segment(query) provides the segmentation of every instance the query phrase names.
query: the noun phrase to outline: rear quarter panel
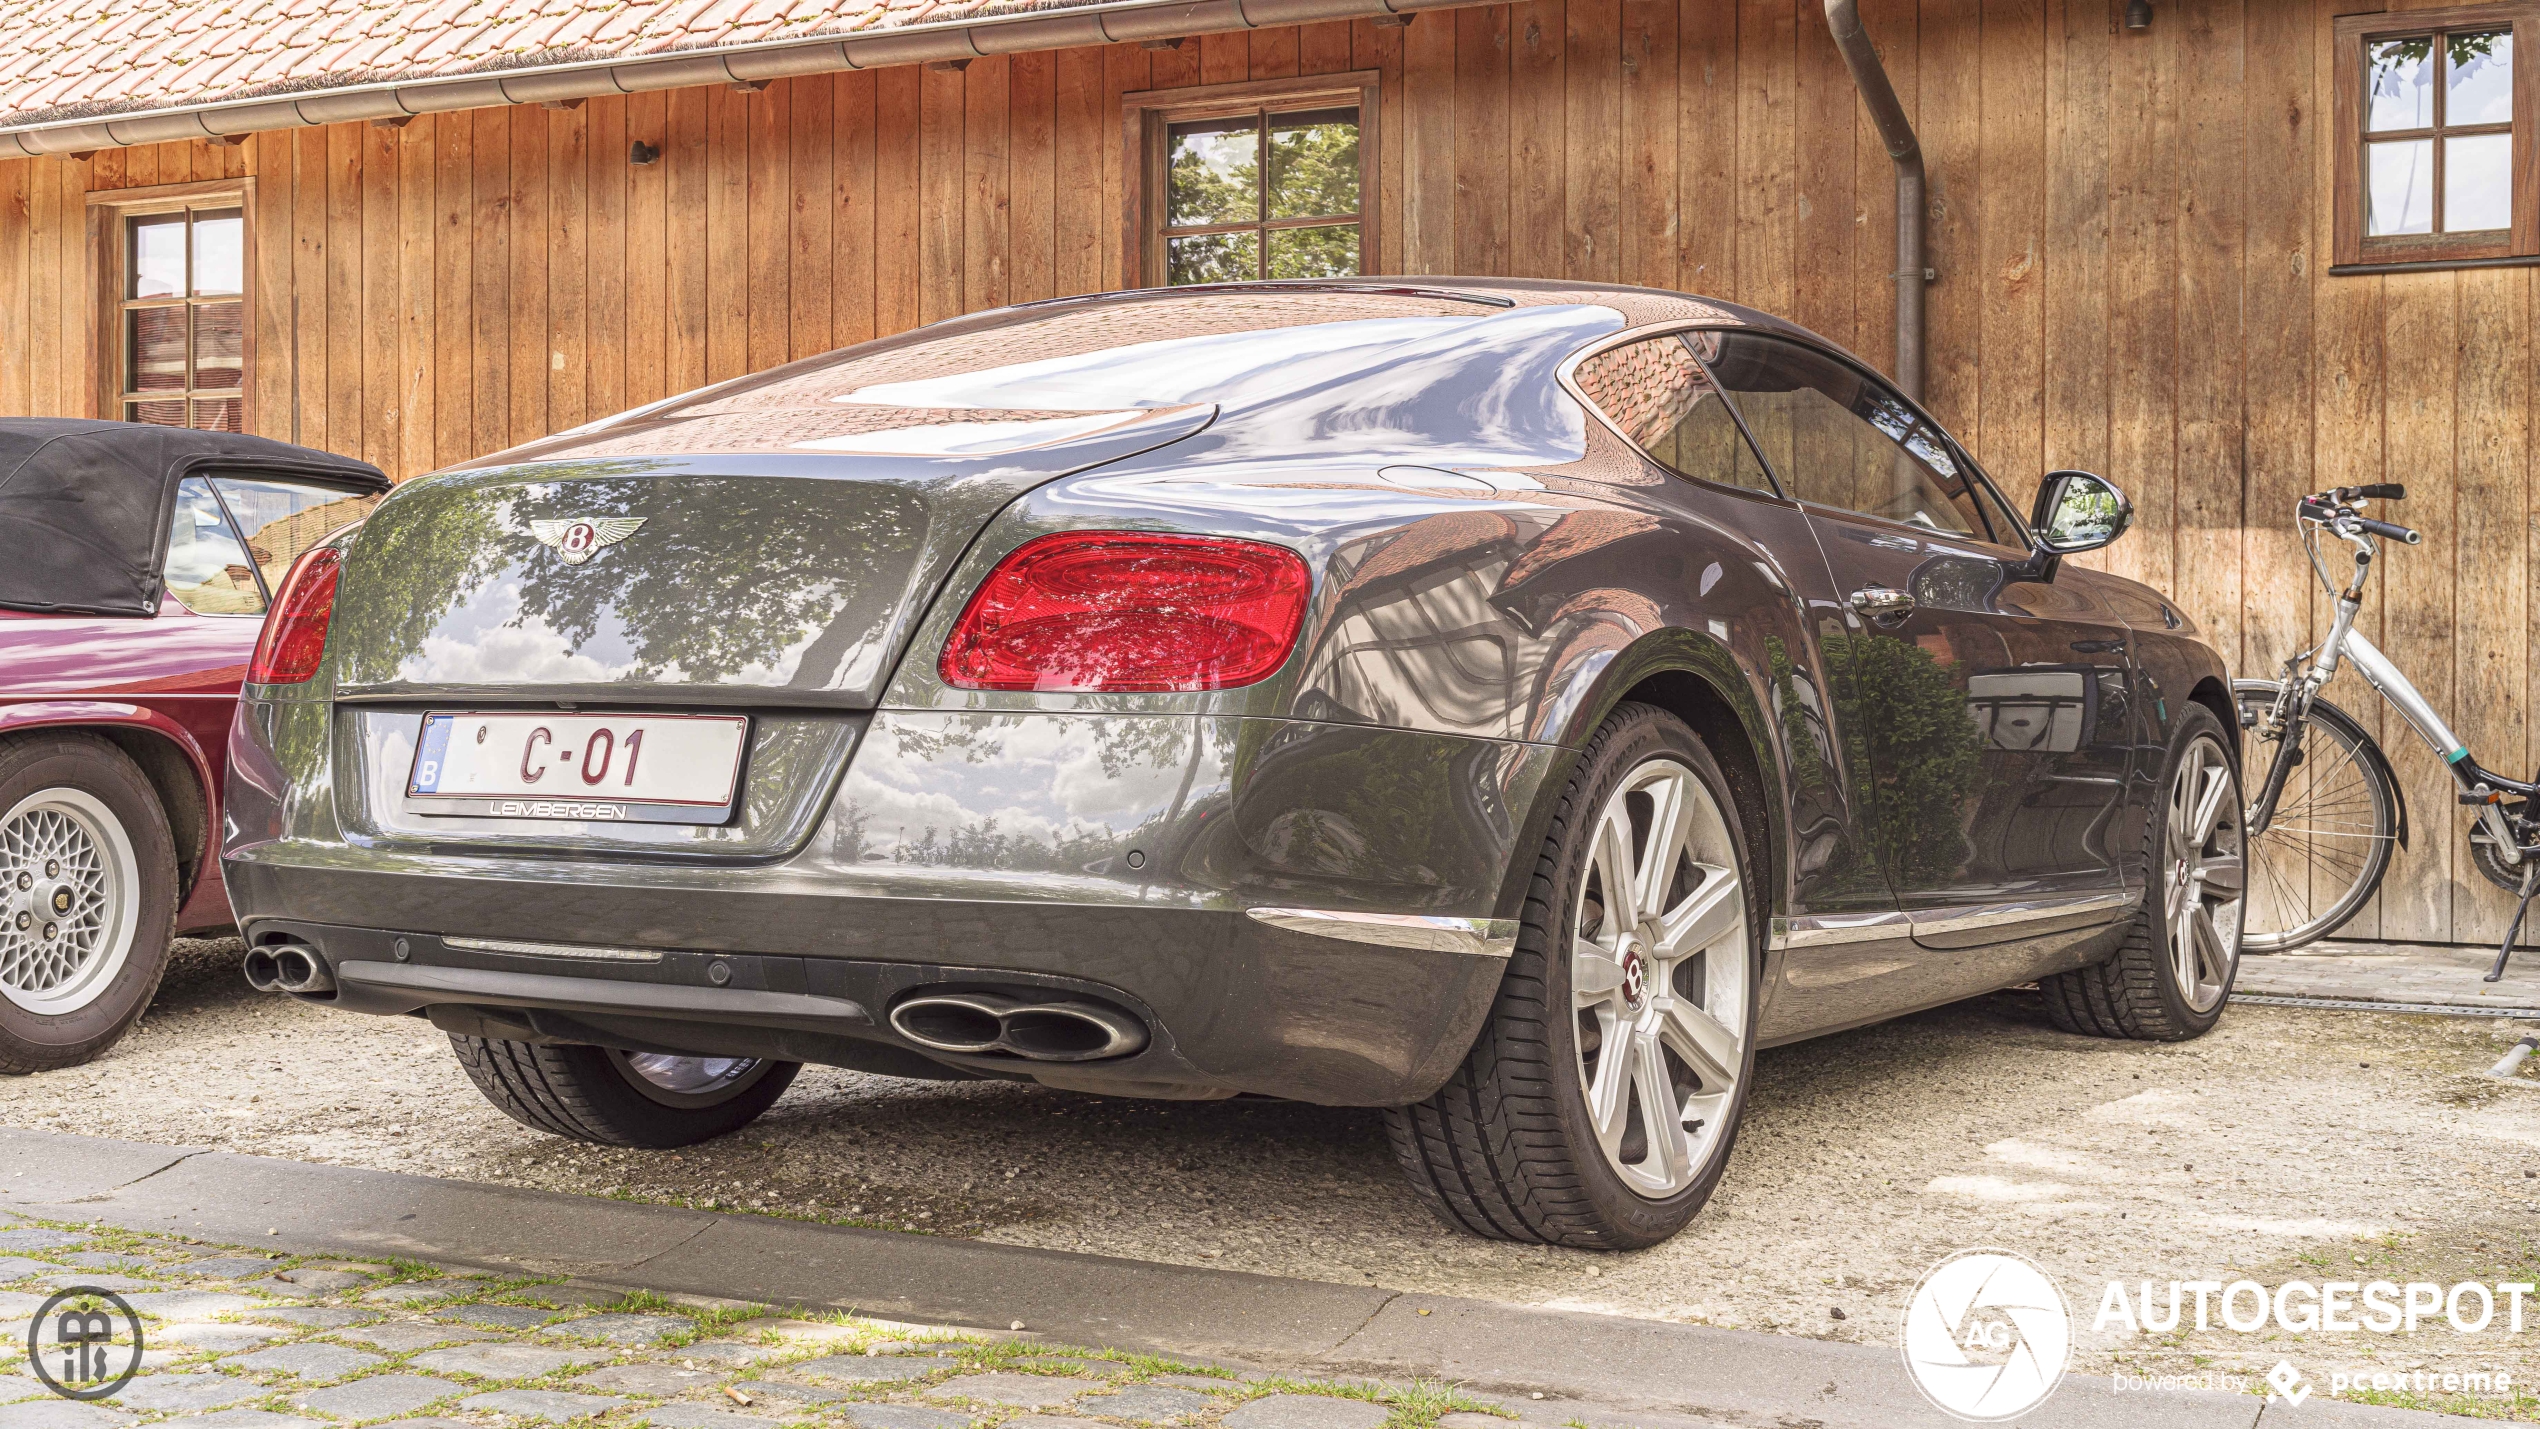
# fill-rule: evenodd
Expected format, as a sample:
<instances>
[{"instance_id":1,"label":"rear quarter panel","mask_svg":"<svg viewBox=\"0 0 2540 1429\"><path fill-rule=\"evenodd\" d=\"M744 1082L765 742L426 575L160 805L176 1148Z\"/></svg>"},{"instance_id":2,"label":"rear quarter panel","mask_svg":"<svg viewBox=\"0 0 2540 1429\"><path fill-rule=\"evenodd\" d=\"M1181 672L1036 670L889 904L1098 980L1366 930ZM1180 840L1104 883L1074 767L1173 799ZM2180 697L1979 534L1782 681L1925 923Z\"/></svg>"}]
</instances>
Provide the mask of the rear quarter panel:
<instances>
[{"instance_id":1,"label":"rear quarter panel","mask_svg":"<svg viewBox=\"0 0 2540 1429\"><path fill-rule=\"evenodd\" d=\"M182 901L177 920L181 932L224 927L232 921L218 866L218 820L225 783L227 738L243 676L262 624L261 617L196 615L170 599L153 618L0 615L0 736L35 729L87 729L106 734L136 758L158 786L178 848Z\"/></svg>"}]
</instances>

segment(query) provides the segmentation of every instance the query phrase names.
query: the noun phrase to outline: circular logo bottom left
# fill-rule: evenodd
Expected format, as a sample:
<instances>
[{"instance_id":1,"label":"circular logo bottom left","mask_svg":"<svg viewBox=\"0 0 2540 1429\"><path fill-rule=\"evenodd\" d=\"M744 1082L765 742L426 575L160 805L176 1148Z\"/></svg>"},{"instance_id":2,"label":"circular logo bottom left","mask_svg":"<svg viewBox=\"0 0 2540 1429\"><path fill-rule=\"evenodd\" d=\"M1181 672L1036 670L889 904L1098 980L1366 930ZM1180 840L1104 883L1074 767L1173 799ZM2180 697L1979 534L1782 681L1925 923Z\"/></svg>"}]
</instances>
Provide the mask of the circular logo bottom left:
<instances>
[{"instance_id":1,"label":"circular logo bottom left","mask_svg":"<svg viewBox=\"0 0 2540 1429\"><path fill-rule=\"evenodd\" d=\"M26 1346L30 1367L50 1391L75 1400L101 1400L121 1391L141 1367L144 1347L141 1320L131 1305L116 1294L95 1286L70 1286L49 1297L28 1325Z\"/></svg>"}]
</instances>

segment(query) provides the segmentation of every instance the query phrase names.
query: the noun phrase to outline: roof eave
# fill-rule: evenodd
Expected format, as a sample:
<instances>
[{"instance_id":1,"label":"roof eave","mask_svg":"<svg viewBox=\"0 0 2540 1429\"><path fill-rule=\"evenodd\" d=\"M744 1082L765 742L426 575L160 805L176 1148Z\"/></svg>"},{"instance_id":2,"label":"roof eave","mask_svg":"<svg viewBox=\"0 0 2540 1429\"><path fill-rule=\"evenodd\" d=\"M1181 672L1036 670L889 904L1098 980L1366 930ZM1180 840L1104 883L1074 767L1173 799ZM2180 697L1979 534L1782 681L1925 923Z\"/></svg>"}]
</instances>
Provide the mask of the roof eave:
<instances>
[{"instance_id":1,"label":"roof eave","mask_svg":"<svg viewBox=\"0 0 2540 1429\"><path fill-rule=\"evenodd\" d=\"M321 88L0 126L0 159L62 154L161 142L212 139L362 120L400 120L420 114L528 103L553 103L706 84L759 83L791 76L1379 16L1474 3L1480 0L1111 0L1101 3L844 35L759 41L630 58L589 59Z\"/></svg>"}]
</instances>

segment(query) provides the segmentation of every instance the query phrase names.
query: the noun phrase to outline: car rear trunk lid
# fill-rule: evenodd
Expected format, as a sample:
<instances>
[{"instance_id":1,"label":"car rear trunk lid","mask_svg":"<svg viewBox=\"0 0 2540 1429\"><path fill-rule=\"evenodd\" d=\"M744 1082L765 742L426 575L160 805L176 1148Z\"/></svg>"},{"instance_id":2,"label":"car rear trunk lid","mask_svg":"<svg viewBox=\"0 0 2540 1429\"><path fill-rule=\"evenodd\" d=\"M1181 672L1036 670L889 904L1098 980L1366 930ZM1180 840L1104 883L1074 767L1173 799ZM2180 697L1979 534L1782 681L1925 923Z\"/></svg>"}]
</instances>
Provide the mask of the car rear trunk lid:
<instances>
[{"instance_id":1,"label":"car rear trunk lid","mask_svg":"<svg viewBox=\"0 0 2540 1429\"><path fill-rule=\"evenodd\" d=\"M902 427L715 452L681 451L680 422L611 430L608 453L434 476L397 492L373 515L346 567L330 638L337 694L356 698L872 708L907 637L961 552L1000 508L1039 484L1177 442L1207 427L1217 408L1206 404L1088 414L912 414ZM652 435L658 453L626 452Z\"/></svg>"}]
</instances>

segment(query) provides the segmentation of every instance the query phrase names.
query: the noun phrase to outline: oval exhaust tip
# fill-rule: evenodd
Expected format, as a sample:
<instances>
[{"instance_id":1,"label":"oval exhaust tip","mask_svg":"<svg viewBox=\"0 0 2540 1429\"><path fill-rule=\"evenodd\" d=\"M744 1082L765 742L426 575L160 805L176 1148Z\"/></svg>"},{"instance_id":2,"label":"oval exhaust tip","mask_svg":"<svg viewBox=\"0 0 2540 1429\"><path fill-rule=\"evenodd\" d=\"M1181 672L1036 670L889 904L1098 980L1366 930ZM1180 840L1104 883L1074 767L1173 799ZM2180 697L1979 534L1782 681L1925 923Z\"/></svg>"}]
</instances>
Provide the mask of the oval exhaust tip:
<instances>
[{"instance_id":1,"label":"oval exhaust tip","mask_svg":"<svg viewBox=\"0 0 2540 1429\"><path fill-rule=\"evenodd\" d=\"M259 992L269 993L280 991L280 978L275 958L266 948L251 948L245 955L242 971L251 988Z\"/></svg>"},{"instance_id":2,"label":"oval exhaust tip","mask_svg":"<svg viewBox=\"0 0 2540 1429\"><path fill-rule=\"evenodd\" d=\"M1086 1000L1039 1001L993 992L947 992L913 996L901 1002L889 1015L890 1026L912 1042L929 1050L975 1055L1002 1053L1028 1060L1047 1062L1081 1062L1126 1056L1145 1048L1149 1037L1143 1022L1123 1012Z\"/></svg>"},{"instance_id":3,"label":"oval exhaust tip","mask_svg":"<svg viewBox=\"0 0 2540 1429\"><path fill-rule=\"evenodd\" d=\"M1004 1023L1004 1046L1018 1055L1041 1061L1088 1061L1126 1055L1141 1048L1146 1040L1143 1027L1085 1004L1072 1002L1022 1007L1009 1014Z\"/></svg>"},{"instance_id":4,"label":"oval exhaust tip","mask_svg":"<svg viewBox=\"0 0 2540 1429\"><path fill-rule=\"evenodd\" d=\"M297 944L283 944L272 948L269 954L274 970L274 980L277 991L294 994L312 994L334 991L335 983L329 966L313 949Z\"/></svg>"},{"instance_id":5,"label":"oval exhaust tip","mask_svg":"<svg viewBox=\"0 0 2540 1429\"><path fill-rule=\"evenodd\" d=\"M995 1051L1003 1031L1000 1015L1005 999L976 996L939 995L909 999L898 1005L889 1016L893 1027L911 1040L934 1050L975 1054Z\"/></svg>"}]
</instances>

